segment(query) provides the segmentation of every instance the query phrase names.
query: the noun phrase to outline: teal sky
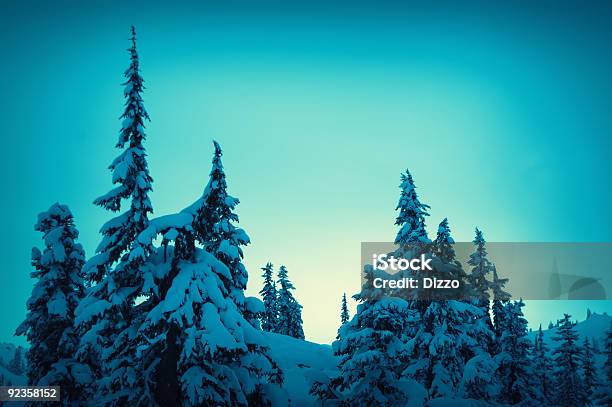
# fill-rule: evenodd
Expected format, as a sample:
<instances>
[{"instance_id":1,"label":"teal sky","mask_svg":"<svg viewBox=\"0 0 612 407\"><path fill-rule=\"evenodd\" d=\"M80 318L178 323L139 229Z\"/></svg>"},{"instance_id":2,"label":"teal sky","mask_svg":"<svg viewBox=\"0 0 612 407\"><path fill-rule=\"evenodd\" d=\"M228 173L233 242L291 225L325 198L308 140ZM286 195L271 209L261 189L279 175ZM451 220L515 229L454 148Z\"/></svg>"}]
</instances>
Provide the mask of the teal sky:
<instances>
[{"instance_id":1,"label":"teal sky","mask_svg":"<svg viewBox=\"0 0 612 407\"><path fill-rule=\"evenodd\" d=\"M411 169L422 200L432 206L429 228L433 234L440 219L448 216L456 241L472 240L474 226L480 226L489 241L612 241L611 184L612 117L610 107L612 60L612 9L603 2L544 2L523 9L513 3L493 7L484 2L457 7L442 1L433 6L386 3L339 6L262 6L173 3L173 7L137 4L28 3L5 1L0 16L0 118L3 230L0 241L3 262L0 274L0 307L3 311L0 341L15 341L11 334L25 315L25 304L31 289L29 258L31 247L41 242L33 227L37 214L56 201L71 205L88 255L99 242L98 229L110 216L91 202L112 187L107 166L118 153L115 147L122 107L122 73L128 65L129 25L137 25L142 71L147 88L143 96L151 118L146 146L155 189L152 198L156 216L182 209L199 196L208 176L213 138L222 144L230 192L242 200L237 211L253 242L246 250L250 294L260 290L259 268L267 261L287 266L301 302L307 339L328 343L336 334L341 293L354 294L359 286L360 241L392 241L400 171ZM525 310L532 326L559 318L567 310L582 320L587 303L537 303ZM612 312L610 301L587 304L595 310Z\"/></svg>"}]
</instances>

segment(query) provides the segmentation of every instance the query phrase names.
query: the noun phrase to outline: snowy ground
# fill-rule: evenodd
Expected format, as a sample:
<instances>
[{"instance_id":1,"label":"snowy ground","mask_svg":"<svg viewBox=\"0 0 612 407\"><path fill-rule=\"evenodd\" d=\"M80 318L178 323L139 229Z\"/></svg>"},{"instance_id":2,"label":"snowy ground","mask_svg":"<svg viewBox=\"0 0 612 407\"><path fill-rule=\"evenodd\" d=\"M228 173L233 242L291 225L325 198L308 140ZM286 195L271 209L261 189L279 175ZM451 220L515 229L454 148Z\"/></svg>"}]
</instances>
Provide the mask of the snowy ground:
<instances>
[{"instance_id":1,"label":"snowy ground","mask_svg":"<svg viewBox=\"0 0 612 407\"><path fill-rule=\"evenodd\" d=\"M272 356L280 366L284 373L285 379L284 386L287 390L293 406L302 406L315 405L315 401L309 394L312 377L320 376L321 373L331 376L336 372L337 358L332 354L331 346L318 344L278 334L265 332L264 334L268 340Z\"/></svg>"}]
</instances>

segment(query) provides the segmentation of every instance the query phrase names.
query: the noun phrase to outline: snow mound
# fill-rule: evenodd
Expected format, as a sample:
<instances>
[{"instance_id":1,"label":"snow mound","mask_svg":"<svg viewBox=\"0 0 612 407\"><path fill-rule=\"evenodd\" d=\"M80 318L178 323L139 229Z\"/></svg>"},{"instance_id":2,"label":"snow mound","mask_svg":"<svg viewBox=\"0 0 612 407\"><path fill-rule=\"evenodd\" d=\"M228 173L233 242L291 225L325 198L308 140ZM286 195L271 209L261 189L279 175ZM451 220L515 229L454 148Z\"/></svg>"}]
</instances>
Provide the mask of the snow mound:
<instances>
[{"instance_id":1,"label":"snow mound","mask_svg":"<svg viewBox=\"0 0 612 407\"><path fill-rule=\"evenodd\" d=\"M282 370L284 375L284 382L283 386L289 394L292 405L298 406L309 405L316 405L316 401L309 393L311 383L308 378L321 373L331 376L336 374L338 361L333 354L331 346L318 344L275 333L263 332L270 349L270 354Z\"/></svg>"}]
</instances>

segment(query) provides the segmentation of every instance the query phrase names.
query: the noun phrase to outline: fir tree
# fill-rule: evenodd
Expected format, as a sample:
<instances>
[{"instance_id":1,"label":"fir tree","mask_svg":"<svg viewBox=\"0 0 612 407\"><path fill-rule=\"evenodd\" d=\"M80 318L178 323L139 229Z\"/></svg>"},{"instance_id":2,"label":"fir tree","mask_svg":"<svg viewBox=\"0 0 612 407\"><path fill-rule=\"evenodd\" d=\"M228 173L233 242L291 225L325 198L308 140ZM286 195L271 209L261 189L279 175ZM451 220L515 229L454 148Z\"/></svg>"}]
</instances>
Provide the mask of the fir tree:
<instances>
[{"instance_id":1,"label":"fir tree","mask_svg":"<svg viewBox=\"0 0 612 407\"><path fill-rule=\"evenodd\" d=\"M416 380L427 389L429 398L448 397L454 397L459 389L465 362L463 350L473 345L469 335L466 331L466 324L477 318L480 309L469 304L454 300L437 300L430 302L421 319L420 329L412 340L413 345L408 364L402 375Z\"/></svg>"},{"instance_id":2,"label":"fir tree","mask_svg":"<svg viewBox=\"0 0 612 407\"><path fill-rule=\"evenodd\" d=\"M540 401L547 405L553 403L555 394L554 384L551 379L552 375L552 361L549 355L549 350L544 338L542 327L540 324L535 340L533 350L533 366L535 385Z\"/></svg>"},{"instance_id":3,"label":"fir tree","mask_svg":"<svg viewBox=\"0 0 612 407\"><path fill-rule=\"evenodd\" d=\"M468 302L456 300L465 294L462 288L445 297L436 292L427 298L436 298L431 301L418 301L424 309L420 311L421 319L411 344L410 360L402 375L419 381L427 390L429 398L455 397L460 390L464 368L467 360L476 355L483 354L487 349L479 349L477 339L483 335L479 321L483 318L481 309ZM451 245L452 239L447 220L441 223L433 249L437 256L433 258L431 275L441 279L457 279L465 286L465 273L460 263L456 261L454 251Z\"/></svg>"},{"instance_id":4,"label":"fir tree","mask_svg":"<svg viewBox=\"0 0 612 407\"><path fill-rule=\"evenodd\" d=\"M583 376L584 385L584 389L589 400L598 384L596 369L594 359L594 351L591 345L588 337L585 336L582 348L582 353L581 364Z\"/></svg>"},{"instance_id":5,"label":"fir tree","mask_svg":"<svg viewBox=\"0 0 612 407\"><path fill-rule=\"evenodd\" d=\"M490 297L489 292L491 285L487 277L492 273L494 268L492 263L488 260L488 254L486 248L486 242L481 231L476 227L473 243L475 246L475 251L470 256L468 263L472 268L468 278L470 284L475 296L480 303L485 304L488 310L488 301Z\"/></svg>"},{"instance_id":6,"label":"fir tree","mask_svg":"<svg viewBox=\"0 0 612 407\"><path fill-rule=\"evenodd\" d=\"M288 273L285 266L281 266L278 273L278 281L280 288L278 292L278 313L279 317L276 332L282 334L294 337L300 339L304 339L301 314L302 307L293 296L291 290L295 289L288 277Z\"/></svg>"},{"instance_id":7,"label":"fir tree","mask_svg":"<svg viewBox=\"0 0 612 407\"><path fill-rule=\"evenodd\" d=\"M262 329L269 332L274 332L276 327L278 318L277 307L277 292L275 282L273 276L273 267L272 263L267 263L265 267L262 268L263 272L262 276L264 280L263 287L260 293L263 300L265 310L262 316Z\"/></svg>"},{"instance_id":8,"label":"fir tree","mask_svg":"<svg viewBox=\"0 0 612 407\"><path fill-rule=\"evenodd\" d=\"M249 242L245 232L231 225L230 220L238 220L234 213L220 215L223 211L234 208L238 201L219 189L220 147L215 142L215 156L209 181L201 198L180 213L153 219L147 229L138 238L139 244L148 245L161 236L161 245L150 254L142 267L143 293L148 299L142 304L145 315L139 330L139 351L138 367L142 373L141 386L147 390L137 403L167 405L170 399L179 405L191 406L210 405L228 406L265 405L269 404L268 391L282 382L282 373L270 356L263 334L247 317L244 309L264 311L261 301L244 297L243 291L237 286L234 272L242 267L240 244ZM214 201L223 208L214 207ZM227 240L217 240L224 235Z\"/></svg>"},{"instance_id":9,"label":"fir tree","mask_svg":"<svg viewBox=\"0 0 612 407\"><path fill-rule=\"evenodd\" d=\"M473 243L475 246L475 250L470 256L468 263L472 268L467 277L468 290L473 297L473 304L482 309L481 318L479 323L487 327L487 334L480 339L484 342L479 342L479 344L487 349L492 354L495 350L493 325L489 313L489 301L490 297L489 292L491 284L487 278L495 269L493 264L489 261L486 246L486 242L481 231L476 227Z\"/></svg>"},{"instance_id":10,"label":"fir tree","mask_svg":"<svg viewBox=\"0 0 612 407\"><path fill-rule=\"evenodd\" d=\"M222 152L220 145L213 140L214 152L209 180L200 199L182 212L185 213L193 213L197 220L194 224L194 236L196 241L202 244L204 248L220 260L229 268L231 277L228 281L228 288L233 299L247 319L253 323L257 320L258 314L261 310L250 309L249 304L256 303L251 300L245 299L244 294L248 280L247 270L242 262L243 254L242 247L250 243L250 239L244 230L235 226L239 219L234 210L239 203L238 199L228 194L226 177L221 158Z\"/></svg>"},{"instance_id":11,"label":"fir tree","mask_svg":"<svg viewBox=\"0 0 612 407\"><path fill-rule=\"evenodd\" d=\"M409 309L408 304L405 300L390 297L382 298L379 291L366 282L361 293L353 297L360 302L357 308L357 312L351 320L340 327L338 339L332 345L335 355L339 357L338 374L326 382L316 380L310 392L323 402L330 400L342 406L362 405L377 406L406 405L410 398L417 396L407 392L410 381L401 377L402 368L408 357L405 346L409 339L407 335L409 325L414 324L411 320L418 318L415 311ZM371 266L366 272L366 280L372 281L372 271ZM425 395L421 395L417 405L422 404Z\"/></svg>"},{"instance_id":12,"label":"fir tree","mask_svg":"<svg viewBox=\"0 0 612 407\"><path fill-rule=\"evenodd\" d=\"M465 365L458 395L464 398L469 399L478 400L486 402L491 402L498 397L499 389L499 385L495 373L498 368L497 362L487 353L485 352L476 355L469 359Z\"/></svg>"},{"instance_id":13,"label":"fir tree","mask_svg":"<svg viewBox=\"0 0 612 407\"><path fill-rule=\"evenodd\" d=\"M531 344L527 337L527 321L523 315L522 308L525 304L521 301L508 303L503 307L504 317L504 325L502 334L500 338L500 352L495 358L499 366L498 370L501 386L500 401L511 404L528 403L534 400L536 396L532 383L534 374L530 361L530 352Z\"/></svg>"},{"instance_id":14,"label":"fir tree","mask_svg":"<svg viewBox=\"0 0 612 407\"><path fill-rule=\"evenodd\" d=\"M124 73L126 80L124 84L125 109L121 117L123 121L116 147L124 150L110 165L113 183L119 185L106 194L96 199L94 203L112 212L119 212L122 207L122 200L127 200L130 208L101 227L103 238L97 249L97 254L86 263L84 270L93 284L77 310L77 321L82 337L78 352L79 359L91 365L98 380L96 398L105 399L109 405L121 405L129 403L140 397L143 392L137 368L137 334L142 318L142 306L136 306L136 299L141 293L142 282L140 270L146 257L152 249L151 245L137 244L136 237L147 228L152 207L148 195L151 190L152 179L149 173L144 146L145 135L144 128L149 116L145 109L141 95L144 87L140 71L140 62L136 47L136 33L132 26L129 68Z\"/></svg>"},{"instance_id":15,"label":"fir tree","mask_svg":"<svg viewBox=\"0 0 612 407\"><path fill-rule=\"evenodd\" d=\"M594 404L598 406L604 406L608 407L612 405L612 321L606 335L605 346L603 352L606 358L604 362L602 376L603 380L601 380L594 394Z\"/></svg>"},{"instance_id":16,"label":"fir tree","mask_svg":"<svg viewBox=\"0 0 612 407\"><path fill-rule=\"evenodd\" d=\"M132 32L130 54L130 65L124 75L126 79L124 85L125 109L121 116L122 126L116 147L125 150L113 161L109 167L112 172L112 183L119 185L107 193L97 198L94 203L112 212L117 212L121 210L123 200L130 199L130 206L128 210L108 222L100 229L104 237L97 249L98 254L88 262L87 268L93 281L99 282L108 271L112 264L120 259L122 255L130 249L136 236L147 227L149 214L153 211L148 195L152 188L152 179L149 173L145 150L143 143L146 138L144 130L146 121L151 120L145 108L141 94L144 89L144 81L140 73L140 63L136 45L136 34L132 25Z\"/></svg>"},{"instance_id":17,"label":"fir tree","mask_svg":"<svg viewBox=\"0 0 612 407\"><path fill-rule=\"evenodd\" d=\"M504 323L503 318L504 314L503 310L505 305L511 298L510 294L504 291L504 287L508 281L508 278L499 278L495 265L492 264L492 270L493 278L491 284L490 283L493 298L492 305L493 325L495 334L498 339L501 336Z\"/></svg>"},{"instance_id":18,"label":"fir tree","mask_svg":"<svg viewBox=\"0 0 612 407\"><path fill-rule=\"evenodd\" d=\"M427 298L446 299L464 299L469 293L466 283L467 276L460 262L456 260L456 255L453 247L454 243L447 217L439 225L437 234L435 239L431 246L431 252L435 258L432 261L434 273L428 273L430 278L432 274L440 273L439 277L443 279L456 279L460 281L460 289L442 293L438 290L432 289Z\"/></svg>"},{"instance_id":19,"label":"fir tree","mask_svg":"<svg viewBox=\"0 0 612 407\"><path fill-rule=\"evenodd\" d=\"M557 334L553 339L558 344L553 353L557 394L556 403L561 406L568 407L582 406L586 404L587 398L584 383L579 373L581 354L581 350L577 344L578 336L574 324L570 319L570 315L564 313L564 318L559 323Z\"/></svg>"},{"instance_id":20,"label":"fir tree","mask_svg":"<svg viewBox=\"0 0 612 407\"><path fill-rule=\"evenodd\" d=\"M420 202L418 198L412 176L407 169L405 174L401 174L401 182L400 186L401 192L400 198L396 208L399 212L395 222L400 228L395 239L395 243L400 245L430 243L425 227L425 217L430 215L428 212L429 206Z\"/></svg>"},{"instance_id":21,"label":"fir tree","mask_svg":"<svg viewBox=\"0 0 612 407\"><path fill-rule=\"evenodd\" d=\"M606 378L607 378L608 382L612 383L612 323L611 323L606 335L605 346L605 350L604 352L606 356L605 365L604 364L605 370L604 374Z\"/></svg>"},{"instance_id":22,"label":"fir tree","mask_svg":"<svg viewBox=\"0 0 612 407\"><path fill-rule=\"evenodd\" d=\"M342 325L349 321L350 318L347 303L346 297L346 293L343 293L341 307L341 316L340 314L341 319L341 323Z\"/></svg>"},{"instance_id":23,"label":"fir tree","mask_svg":"<svg viewBox=\"0 0 612 407\"><path fill-rule=\"evenodd\" d=\"M397 258L413 258L425 253L430 257L429 250L431 241L428 237L426 229L425 220L426 216L429 216L428 210L430 207L419 200L411 173L407 168L406 172L401 174L401 181L400 186L401 194L397 205L395 209L399 212L395 222L399 229L394 242L399 246L393 254ZM404 290L397 294L407 300L410 308L415 310L420 314L424 313L429 303L428 296L432 291L421 288L413 290ZM403 277L411 277L420 280L424 273L421 271L407 271L403 273ZM412 333L416 333L417 326L415 326Z\"/></svg>"},{"instance_id":24,"label":"fir tree","mask_svg":"<svg viewBox=\"0 0 612 407\"><path fill-rule=\"evenodd\" d=\"M55 203L47 211L39 214L35 229L43 234L44 246L42 251L35 247L32 251L32 263L34 267L31 277L37 280L27 303L28 313L25 320L17 329L16 334L26 336L30 346L27 352L27 372L28 381L31 385L62 386L62 402L67 405L77 400L92 384L88 368L76 362L73 358L77 343L77 337L73 328L75 311L78 303L83 296L84 286L81 272L84 262L85 253L80 244L76 242L78 234L71 211L67 206ZM15 354L15 366L21 368L21 347Z\"/></svg>"},{"instance_id":25,"label":"fir tree","mask_svg":"<svg viewBox=\"0 0 612 407\"><path fill-rule=\"evenodd\" d=\"M15 351L14 355L8 366L8 370L12 372L17 375L22 375L24 372L23 367L23 363L22 348L23 347L19 346L15 349Z\"/></svg>"},{"instance_id":26,"label":"fir tree","mask_svg":"<svg viewBox=\"0 0 612 407\"><path fill-rule=\"evenodd\" d=\"M437 234L436 238L433 243L433 254L445 262L448 263L454 262L456 258L455 251L453 247L454 241L451 235L448 219L445 217L439 225Z\"/></svg>"}]
</instances>

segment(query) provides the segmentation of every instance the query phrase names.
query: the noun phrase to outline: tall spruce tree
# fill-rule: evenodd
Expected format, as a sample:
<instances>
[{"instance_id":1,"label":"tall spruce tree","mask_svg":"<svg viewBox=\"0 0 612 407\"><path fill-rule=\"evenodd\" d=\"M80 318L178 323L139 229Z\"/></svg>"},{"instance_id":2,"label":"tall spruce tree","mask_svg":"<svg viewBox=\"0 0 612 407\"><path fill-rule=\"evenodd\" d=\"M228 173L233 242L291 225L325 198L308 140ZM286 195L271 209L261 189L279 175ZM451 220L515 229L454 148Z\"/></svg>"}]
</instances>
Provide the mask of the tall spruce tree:
<instances>
[{"instance_id":1,"label":"tall spruce tree","mask_svg":"<svg viewBox=\"0 0 612 407\"><path fill-rule=\"evenodd\" d=\"M276 328L278 318L277 297L277 292L273 274L273 267L272 263L268 262L265 267L262 268L263 272L262 276L264 280L263 283L263 287L260 293L262 297L264 305L264 312L261 319L262 330L270 332L274 332Z\"/></svg>"},{"instance_id":2,"label":"tall spruce tree","mask_svg":"<svg viewBox=\"0 0 612 407\"><path fill-rule=\"evenodd\" d=\"M292 292L295 288L288 277L288 272L285 266L281 265L278 274L278 282L280 287L278 291L278 322L276 332L282 334L294 337L300 339L305 339L303 331L301 312L302 307L293 296Z\"/></svg>"},{"instance_id":3,"label":"tall spruce tree","mask_svg":"<svg viewBox=\"0 0 612 407\"><path fill-rule=\"evenodd\" d=\"M429 215L428 210L429 206L420 202L417 195L413 179L408 169L405 174L401 174L401 182L400 186L401 192L400 198L396 207L399 212L395 222L400 228L395 239L395 243L400 245L430 243L425 227L425 217Z\"/></svg>"},{"instance_id":4,"label":"tall spruce tree","mask_svg":"<svg viewBox=\"0 0 612 407\"><path fill-rule=\"evenodd\" d=\"M79 359L89 364L98 378L96 398L107 400L108 405L123 405L138 397L143 390L139 386L136 356L137 334L142 317L141 307L136 307L136 300L141 293L142 281L140 269L145 258L152 249L151 245L135 245L135 238L147 228L152 207L148 195L151 190L152 179L149 172L143 143L146 137L144 129L149 116L145 109L141 95L144 88L136 45L136 30L132 27L129 68L124 73L126 80L124 84L125 110L121 117L123 121L116 147L124 150L111 164L112 180L117 186L106 194L96 199L94 203L112 212L119 212L122 207L122 201L127 199L129 207L125 212L107 222L100 230L103 238L97 249L97 253L83 266L87 276L93 283L84 300L78 305L76 322L82 337L78 352Z\"/></svg>"},{"instance_id":5,"label":"tall spruce tree","mask_svg":"<svg viewBox=\"0 0 612 407\"><path fill-rule=\"evenodd\" d=\"M341 313L340 317L341 321L341 324L344 324L349 321L350 317L346 298L346 293L343 293L341 307Z\"/></svg>"},{"instance_id":6,"label":"tall spruce tree","mask_svg":"<svg viewBox=\"0 0 612 407\"><path fill-rule=\"evenodd\" d=\"M429 215L428 211L430 207L428 205L421 203L416 192L416 188L410 171L407 168L406 172L401 174L400 192L400 197L395 209L399 212L394 225L400 226L395 239L395 244L399 246L392 255L397 258L413 258L425 253L429 256L431 240L429 238L426 230L425 219ZM406 290L401 291L399 295L408 301L410 308L414 309L420 314L424 313L428 304L427 297L429 292L421 287L420 289ZM414 278L420 281L425 273L422 271L416 271L408 270L402 273L403 277ZM415 333L418 328L415 325L412 332Z\"/></svg>"},{"instance_id":7,"label":"tall spruce tree","mask_svg":"<svg viewBox=\"0 0 612 407\"><path fill-rule=\"evenodd\" d=\"M554 374L556 382L557 396L555 401L559 406L566 407L571 407L584 406L587 402L587 396L583 379L580 374L580 370L581 350L577 343L579 337L574 324L571 320L569 314L564 314L564 318L560 320L556 335L553 339L558 344L553 352L554 364Z\"/></svg>"},{"instance_id":8,"label":"tall spruce tree","mask_svg":"<svg viewBox=\"0 0 612 407\"><path fill-rule=\"evenodd\" d=\"M549 405L553 403L555 399L555 390L554 383L552 379L552 359L550 358L548 346L544 340L544 336L541 324L540 326L535 339L532 355L536 394L537 398L546 405Z\"/></svg>"},{"instance_id":9,"label":"tall spruce tree","mask_svg":"<svg viewBox=\"0 0 612 407\"><path fill-rule=\"evenodd\" d=\"M530 358L531 343L527 337L527 321L523 315L522 308L525 304L521 301L509 302L504 306L504 324L502 334L499 341L500 345L500 352L495 358L499 366L498 370L501 386L500 401L510 404L526 404L533 403L536 398L536 394L533 384L534 373Z\"/></svg>"},{"instance_id":10,"label":"tall spruce tree","mask_svg":"<svg viewBox=\"0 0 612 407\"><path fill-rule=\"evenodd\" d=\"M140 63L136 45L136 36L135 29L132 25L132 45L129 49L130 64L124 75L126 79L124 86L125 108L121 116L122 125L116 147L124 150L108 167L112 172L112 183L119 185L107 193L97 198L94 203L114 213L121 210L123 200L129 200L129 209L106 223L101 229L103 239L96 250L98 254L89 261L87 268L93 281L100 282L114 262L118 261L131 247L135 237L147 227L149 214L154 212L148 195L152 188L152 179L149 173L145 150L143 143L146 138L145 131L145 122L150 119L143 102L141 94L144 89L144 81L140 73Z\"/></svg>"},{"instance_id":11,"label":"tall spruce tree","mask_svg":"<svg viewBox=\"0 0 612 407\"><path fill-rule=\"evenodd\" d=\"M78 340L73 328L75 310L84 293L84 288L82 272L85 256L82 246L77 241L78 233L71 210L65 205L55 203L46 211L39 214L35 229L43 234L44 247L42 251L36 247L32 249L32 264L35 270L31 273L31 277L37 280L27 303L28 313L25 320L17 329L16 334L26 336L30 346L27 352L27 377L30 385L62 387L62 404L77 403L81 394L86 393L92 385L92 379L88 368L75 361L73 357ZM17 360L21 365L21 355Z\"/></svg>"}]
</instances>

